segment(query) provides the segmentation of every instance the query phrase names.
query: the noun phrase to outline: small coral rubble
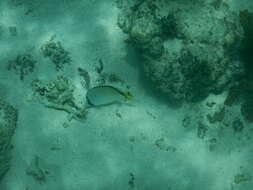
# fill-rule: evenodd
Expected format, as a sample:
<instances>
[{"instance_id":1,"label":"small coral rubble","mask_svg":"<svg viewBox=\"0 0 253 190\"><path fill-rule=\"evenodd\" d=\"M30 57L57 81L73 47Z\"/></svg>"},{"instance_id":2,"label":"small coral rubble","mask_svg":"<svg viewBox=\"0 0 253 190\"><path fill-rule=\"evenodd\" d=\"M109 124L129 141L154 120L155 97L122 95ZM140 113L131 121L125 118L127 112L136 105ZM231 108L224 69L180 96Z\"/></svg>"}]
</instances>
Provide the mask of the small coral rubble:
<instances>
[{"instance_id":1,"label":"small coral rubble","mask_svg":"<svg viewBox=\"0 0 253 190\"><path fill-rule=\"evenodd\" d=\"M35 156L34 159L31 164L30 167L29 166L26 170L26 174L29 176L32 176L34 179L35 180L41 184L41 185L45 183L47 178L47 176L49 173L50 172L46 170L41 167L41 159L37 156Z\"/></svg>"},{"instance_id":2,"label":"small coral rubble","mask_svg":"<svg viewBox=\"0 0 253 190\"><path fill-rule=\"evenodd\" d=\"M207 118L211 124L215 123L222 122L225 116L225 107L222 107L222 108L213 114L214 115L207 114Z\"/></svg>"},{"instance_id":3,"label":"small coral rubble","mask_svg":"<svg viewBox=\"0 0 253 190\"><path fill-rule=\"evenodd\" d=\"M246 173L247 174L243 173L238 173L240 174L236 174L234 177L234 182L235 184L239 184L244 182L248 182L252 180L252 176L250 174Z\"/></svg>"},{"instance_id":4,"label":"small coral rubble","mask_svg":"<svg viewBox=\"0 0 253 190\"><path fill-rule=\"evenodd\" d=\"M45 43L41 48L41 49L43 53L44 57L49 57L50 59L55 65L57 71L62 70L65 64L69 64L71 61L71 59L69 55L69 52L64 49L61 44L61 42L54 42L51 38L51 40Z\"/></svg>"},{"instance_id":5,"label":"small coral rubble","mask_svg":"<svg viewBox=\"0 0 253 190\"><path fill-rule=\"evenodd\" d=\"M49 81L34 80L32 83L32 88L34 92L35 97L39 100L39 102L43 104L47 107L52 108L57 110L61 110L66 112L76 119L85 119L87 111L83 108L81 108L76 105L74 95L73 95L75 87L74 86L71 82L70 80L63 76L58 76L55 80Z\"/></svg>"},{"instance_id":6,"label":"small coral rubble","mask_svg":"<svg viewBox=\"0 0 253 190\"><path fill-rule=\"evenodd\" d=\"M33 72L35 65L36 61L33 58L31 54L27 53L26 54L22 54L17 56L14 60L10 60L8 63L8 70L14 70L20 76L20 80L24 80L25 75L26 75L31 72Z\"/></svg>"},{"instance_id":7,"label":"small coral rubble","mask_svg":"<svg viewBox=\"0 0 253 190\"><path fill-rule=\"evenodd\" d=\"M242 122L239 118L237 118L233 121L232 126L234 130L234 132L242 132L244 128L244 126Z\"/></svg>"}]
</instances>

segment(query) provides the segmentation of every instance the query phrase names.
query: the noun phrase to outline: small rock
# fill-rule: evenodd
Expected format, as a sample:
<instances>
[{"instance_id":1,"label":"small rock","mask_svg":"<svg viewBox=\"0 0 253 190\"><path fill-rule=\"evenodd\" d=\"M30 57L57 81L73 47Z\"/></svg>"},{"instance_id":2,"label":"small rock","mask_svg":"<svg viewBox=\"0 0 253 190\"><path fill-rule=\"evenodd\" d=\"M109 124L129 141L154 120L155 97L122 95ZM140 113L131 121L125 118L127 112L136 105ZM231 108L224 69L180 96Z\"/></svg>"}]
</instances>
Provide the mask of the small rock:
<instances>
[{"instance_id":1,"label":"small rock","mask_svg":"<svg viewBox=\"0 0 253 190\"><path fill-rule=\"evenodd\" d=\"M242 131L244 127L243 123L242 122L238 117L237 119L233 121L232 126L234 130L234 132L242 132Z\"/></svg>"},{"instance_id":2,"label":"small rock","mask_svg":"<svg viewBox=\"0 0 253 190\"><path fill-rule=\"evenodd\" d=\"M216 122L220 122L224 119L225 113L225 107L222 108L222 109L214 113L212 117L209 113L207 116L207 118L211 124L218 123Z\"/></svg>"},{"instance_id":3,"label":"small rock","mask_svg":"<svg viewBox=\"0 0 253 190\"><path fill-rule=\"evenodd\" d=\"M242 103L241 108L241 113L244 118L247 122L251 122L252 124L253 120L253 104L252 97L250 98L248 98Z\"/></svg>"},{"instance_id":4,"label":"small rock","mask_svg":"<svg viewBox=\"0 0 253 190\"><path fill-rule=\"evenodd\" d=\"M161 138L155 141L155 146L156 146L161 150L167 151L174 152L177 150L175 147L168 145L167 144L164 139L165 138Z\"/></svg>"},{"instance_id":5,"label":"small rock","mask_svg":"<svg viewBox=\"0 0 253 190\"><path fill-rule=\"evenodd\" d=\"M136 141L135 137L134 136L130 136L129 139L130 142L133 143Z\"/></svg>"},{"instance_id":6,"label":"small rock","mask_svg":"<svg viewBox=\"0 0 253 190\"><path fill-rule=\"evenodd\" d=\"M116 112L115 115L120 119L122 119L122 115L118 112Z\"/></svg>"},{"instance_id":7,"label":"small rock","mask_svg":"<svg viewBox=\"0 0 253 190\"><path fill-rule=\"evenodd\" d=\"M40 158L37 156L35 156L34 159L31 164L26 170L26 174L29 176L33 177L33 179L41 184L41 185L45 183L47 178L47 176L49 173L49 172L41 167L40 162Z\"/></svg>"},{"instance_id":8,"label":"small rock","mask_svg":"<svg viewBox=\"0 0 253 190\"><path fill-rule=\"evenodd\" d=\"M65 128L66 128L70 127L69 123L65 122L61 125Z\"/></svg>"},{"instance_id":9,"label":"small rock","mask_svg":"<svg viewBox=\"0 0 253 190\"><path fill-rule=\"evenodd\" d=\"M184 128L188 128L190 126L191 122L191 121L190 117L186 116L182 121L182 125Z\"/></svg>"},{"instance_id":10,"label":"small rock","mask_svg":"<svg viewBox=\"0 0 253 190\"><path fill-rule=\"evenodd\" d=\"M215 138L213 138L209 140L209 149L211 152L214 151L217 145L217 139Z\"/></svg>"},{"instance_id":11,"label":"small rock","mask_svg":"<svg viewBox=\"0 0 253 190\"><path fill-rule=\"evenodd\" d=\"M213 102L207 102L206 105L211 108L212 107L217 103Z\"/></svg>"},{"instance_id":12,"label":"small rock","mask_svg":"<svg viewBox=\"0 0 253 190\"><path fill-rule=\"evenodd\" d=\"M128 184L131 189L135 189L135 177L133 173L131 171L130 176L130 178L128 182Z\"/></svg>"},{"instance_id":13,"label":"small rock","mask_svg":"<svg viewBox=\"0 0 253 190\"><path fill-rule=\"evenodd\" d=\"M198 126L197 132L197 136L202 139L206 136L206 133L208 129L207 126L206 127L203 123L199 123Z\"/></svg>"},{"instance_id":14,"label":"small rock","mask_svg":"<svg viewBox=\"0 0 253 190\"><path fill-rule=\"evenodd\" d=\"M17 28L14 26L10 26L9 29L10 35L13 36L17 36Z\"/></svg>"},{"instance_id":15,"label":"small rock","mask_svg":"<svg viewBox=\"0 0 253 190\"><path fill-rule=\"evenodd\" d=\"M247 174L236 174L234 177L234 182L235 184L239 184L243 182L251 181L252 178L251 175Z\"/></svg>"}]
</instances>

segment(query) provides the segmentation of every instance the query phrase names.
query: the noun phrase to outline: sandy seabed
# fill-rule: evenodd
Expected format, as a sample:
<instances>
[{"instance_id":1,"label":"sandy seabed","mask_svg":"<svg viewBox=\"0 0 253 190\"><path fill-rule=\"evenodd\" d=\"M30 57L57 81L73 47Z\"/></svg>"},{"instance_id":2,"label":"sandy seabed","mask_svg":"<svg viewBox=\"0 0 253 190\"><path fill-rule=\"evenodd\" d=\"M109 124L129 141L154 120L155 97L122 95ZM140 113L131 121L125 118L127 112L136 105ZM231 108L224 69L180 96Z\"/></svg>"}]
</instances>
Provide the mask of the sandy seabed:
<instances>
[{"instance_id":1,"label":"sandy seabed","mask_svg":"<svg viewBox=\"0 0 253 190\"><path fill-rule=\"evenodd\" d=\"M0 68L1 94L7 101L18 109L19 113L18 127L13 138L13 156L11 168L0 184L0 190L121 190L125 189L142 190L195 190L199 189L212 190L252 189L252 165L250 161L252 157L252 140L245 141L238 143L230 143L233 138L240 138L234 134L224 136L224 143L220 143L217 151L210 151L206 141L198 137L196 129L185 129L182 124L185 114L189 109L187 105L180 108L170 108L167 104L148 89L139 71L137 56L124 44L126 37L117 25L117 18L118 10L114 2L110 1L81 0L71 2L66 0L44 1L35 0L24 3L17 1L8 1L1 3L0 35L1 63ZM114 72L121 77L130 88L131 93L135 96L133 100L125 104L118 104L100 108L90 109L86 120L82 122L74 120L69 121L66 113L56 110L47 108L35 101L31 101L31 81L37 78L45 80L50 80L61 74L69 78L76 87L75 94L81 101L85 101L85 91L81 86L77 68L82 67L89 71L92 80L96 78L95 67L99 60L103 60L105 72ZM72 60L71 64L66 66L62 71L56 72L53 64L41 55L41 46L53 37L69 51ZM6 63L18 55L27 52L32 53L37 62L34 71L25 77L24 81L20 81L19 76L14 72L6 70ZM213 100L218 101L225 98L221 95L208 97ZM8 27L16 27L16 35L10 32ZM246 1L239 6L248 6ZM239 179L246 183L237 183Z\"/></svg>"}]
</instances>

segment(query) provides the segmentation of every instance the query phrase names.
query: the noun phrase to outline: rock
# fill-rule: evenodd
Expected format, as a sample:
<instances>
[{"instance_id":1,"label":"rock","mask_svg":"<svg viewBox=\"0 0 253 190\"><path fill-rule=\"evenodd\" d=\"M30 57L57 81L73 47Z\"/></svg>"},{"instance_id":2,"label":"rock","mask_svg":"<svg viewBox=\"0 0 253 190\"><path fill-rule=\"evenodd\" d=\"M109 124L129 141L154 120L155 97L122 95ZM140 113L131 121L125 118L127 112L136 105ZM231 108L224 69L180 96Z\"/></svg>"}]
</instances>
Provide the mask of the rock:
<instances>
[{"instance_id":1,"label":"rock","mask_svg":"<svg viewBox=\"0 0 253 190\"><path fill-rule=\"evenodd\" d=\"M123 31L129 35L129 41L133 43L140 51L143 58L143 63L144 71L148 79L153 83L153 87L166 95L171 100L194 102L202 100L211 93L220 93L231 85L242 71L241 69L234 69L243 67L241 62L236 61L236 57L231 49L236 49L243 33L238 17L235 13L228 9L224 2L220 2L213 4L190 0L186 2L178 1L138 1L128 0L124 1L118 0L119 7L122 11L118 20L118 25Z\"/></svg>"},{"instance_id":2,"label":"rock","mask_svg":"<svg viewBox=\"0 0 253 190\"><path fill-rule=\"evenodd\" d=\"M9 169L11 165L11 151L12 147L11 140L16 128L17 123L18 113L16 109L7 103L0 99L0 181Z\"/></svg>"}]
</instances>

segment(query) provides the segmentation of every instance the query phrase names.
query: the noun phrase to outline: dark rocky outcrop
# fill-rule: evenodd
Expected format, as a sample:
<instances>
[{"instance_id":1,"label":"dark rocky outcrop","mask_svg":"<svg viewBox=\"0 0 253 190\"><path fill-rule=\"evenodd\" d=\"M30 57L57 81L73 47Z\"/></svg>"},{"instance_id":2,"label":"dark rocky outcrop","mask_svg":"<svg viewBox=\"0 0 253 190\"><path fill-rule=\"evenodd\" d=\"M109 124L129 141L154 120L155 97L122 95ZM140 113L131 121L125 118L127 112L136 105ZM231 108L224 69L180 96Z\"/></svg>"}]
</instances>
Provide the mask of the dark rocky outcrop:
<instances>
[{"instance_id":1,"label":"dark rocky outcrop","mask_svg":"<svg viewBox=\"0 0 253 190\"><path fill-rule=\"evenodd\" d=\"M139 49L143 58L142 66L148 80L152 82L153 86L172 100L191 102L201 101L211 93L220 93L231 86L243 72L243 64L236 55L236 51L242 39L243 31L237 14L229 9L225 2L214 3L211 1L195 1L191 0L187 1L168 1L164 0L160 1L147 0L147 1L118 0L119 8L121 9L121 13L118 18L118 25L129 36L128 43Z\"/></svg>"},{"instance_id":2,"label":"dark rocky outcrop","mask_svg":"<svg viewBox=\"0 0 253 190\"><path fill-rule=\"evenodd\" d=\"M11 140L16 128L17 123L18 113L16 109L12 106L0 99L0 181L9 169L11 164L11 151L12 147Z\"/></svg>"}]
</instances>

